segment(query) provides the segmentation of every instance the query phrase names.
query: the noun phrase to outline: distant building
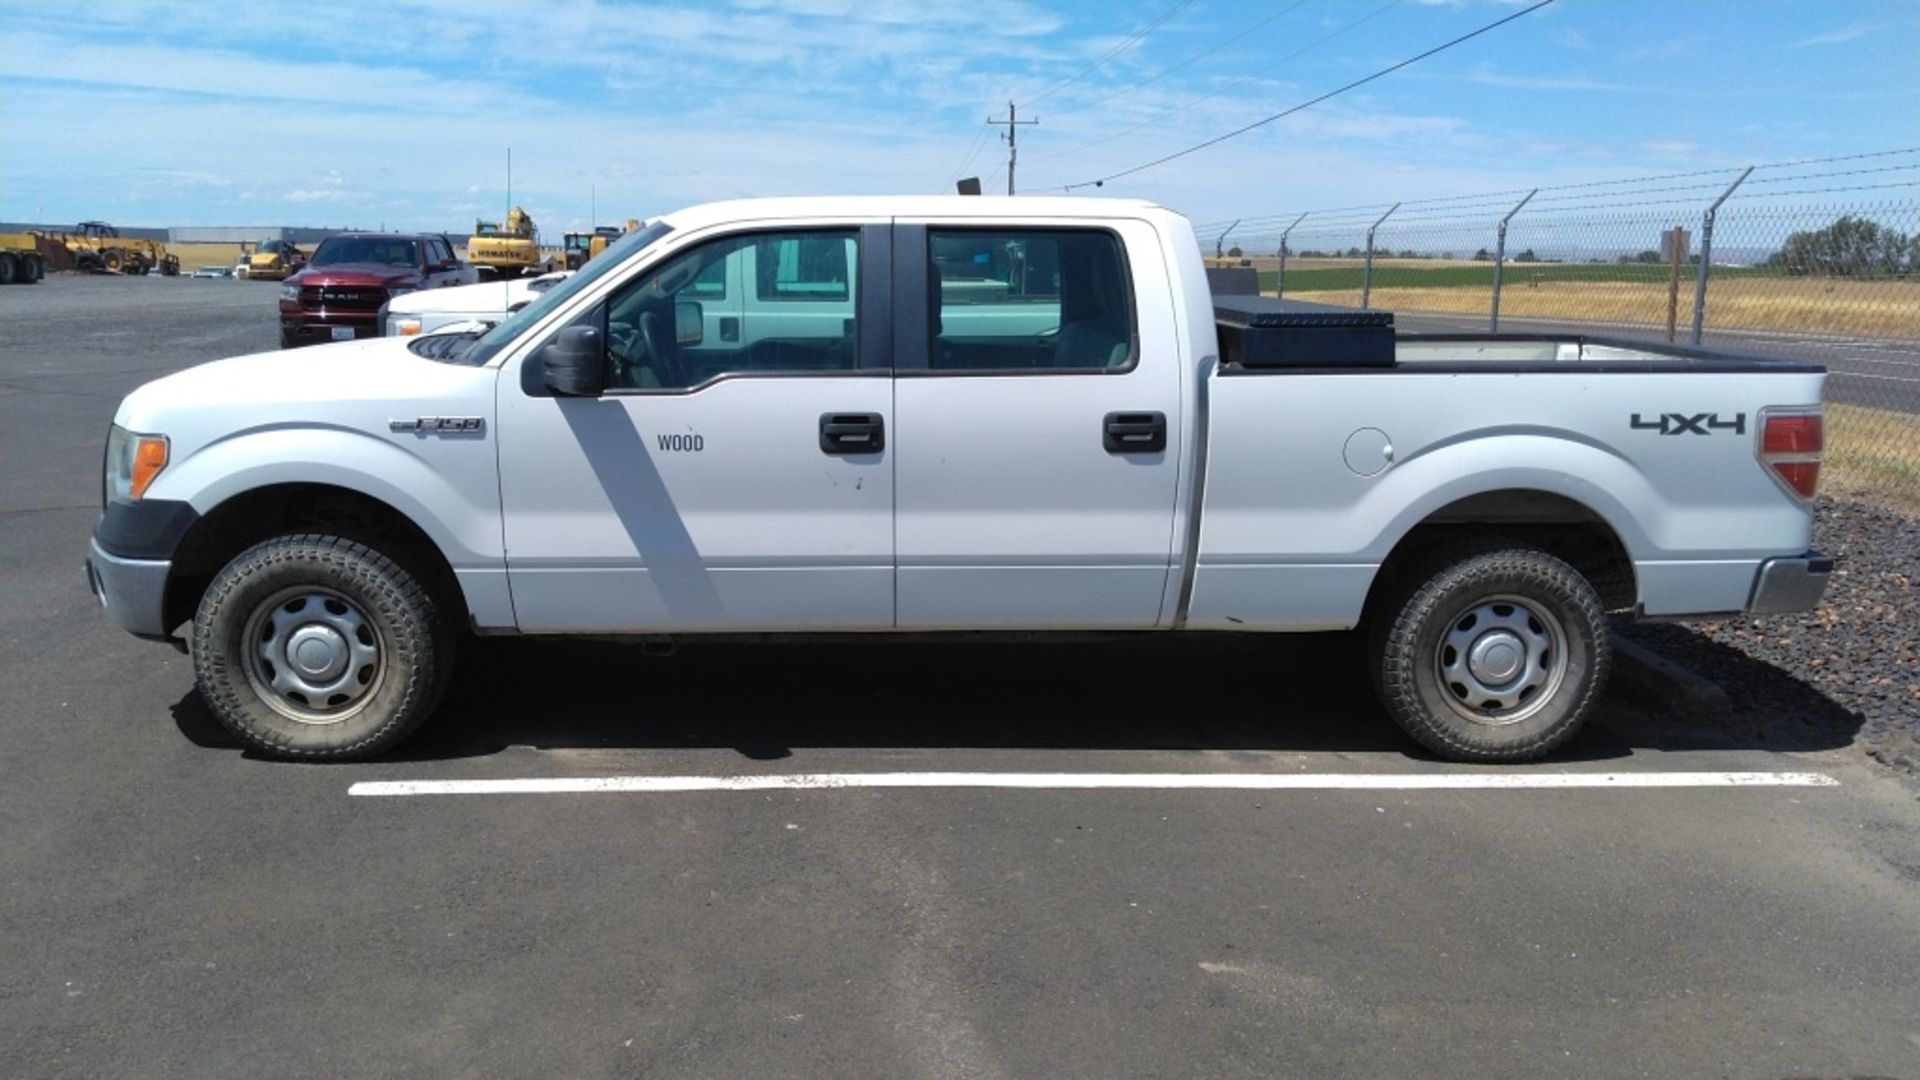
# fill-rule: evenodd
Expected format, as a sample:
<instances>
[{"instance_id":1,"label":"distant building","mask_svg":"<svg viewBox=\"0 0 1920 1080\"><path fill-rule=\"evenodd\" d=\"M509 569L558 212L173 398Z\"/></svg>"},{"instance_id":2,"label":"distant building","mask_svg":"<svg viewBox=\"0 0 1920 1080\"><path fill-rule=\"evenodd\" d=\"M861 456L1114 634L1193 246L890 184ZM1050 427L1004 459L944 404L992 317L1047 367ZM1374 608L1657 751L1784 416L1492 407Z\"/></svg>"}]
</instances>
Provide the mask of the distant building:
<instances>
[{"instance_id":1,"label":"distant building","mask_svg":"<svg viewBox=\"0 0 1920 1080\"><path fill-rule=\"evenodd\" d=\"M260 244L270 240L288 240L290 230L284 227L250 226L199 226L168 228L168 242L178 244Z\"/></svg>"}]
</instances>

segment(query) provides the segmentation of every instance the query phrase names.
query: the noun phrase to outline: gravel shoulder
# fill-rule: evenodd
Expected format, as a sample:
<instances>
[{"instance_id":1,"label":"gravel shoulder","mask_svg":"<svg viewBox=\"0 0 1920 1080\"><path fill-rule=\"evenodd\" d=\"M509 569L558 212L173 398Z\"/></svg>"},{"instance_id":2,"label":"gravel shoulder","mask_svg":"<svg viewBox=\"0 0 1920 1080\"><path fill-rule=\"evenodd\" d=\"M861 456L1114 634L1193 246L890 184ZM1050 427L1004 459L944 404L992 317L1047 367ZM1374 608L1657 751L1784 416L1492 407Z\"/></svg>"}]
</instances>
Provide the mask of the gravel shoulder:
<instances>
[{"instance_id":1,"label":"gravel shoulder","mask_svg":"<svg viewBox=\"0 0 1920 1080\"><path fill-rule=\"evenodd\" d=\"M1821 735L1857 730L1856 744L1876 761L1908 774L1920 774L1920 518L1860 501L1828 497L1817 503L1813 545L1837 558L1837 567L1824 602L1813 611L1794 615L1674 624L1636 624L1619 626L1619 632L1723 687L1734 705L1730 723L1751 728L1741 734L1776 745L1804 743Z\"/></svg>"}]
</instances>

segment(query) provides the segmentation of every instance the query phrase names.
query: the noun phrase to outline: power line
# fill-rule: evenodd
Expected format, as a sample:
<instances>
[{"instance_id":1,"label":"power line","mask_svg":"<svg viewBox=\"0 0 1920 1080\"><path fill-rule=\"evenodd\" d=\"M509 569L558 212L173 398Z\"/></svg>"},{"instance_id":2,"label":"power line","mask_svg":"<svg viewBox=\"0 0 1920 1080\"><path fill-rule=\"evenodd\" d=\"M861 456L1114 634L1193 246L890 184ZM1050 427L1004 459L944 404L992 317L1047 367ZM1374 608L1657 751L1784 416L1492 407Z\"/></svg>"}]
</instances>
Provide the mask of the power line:
<instances>
[{"instance_id":1,"label":"power line","mask_svg":"<svg viewBox=\"0 0 1920 1080\"><path fill-rule=\"evenodd\" d=\"M1140 30L1128 36L1118 44L1072 75L1055 83L1039 93L1027 98L1030 106L1068 86L1100 67L1104 63L1137 44L1181 10L1191 5L1194 0L1179 0Z\"/></svg>"},{"instance_id":2,"label":"power line","mask_svg":"<svg viewBox=\"0 0 1920 1080\"><path fill-rule=\"evenodd\" d=\"M1428 50L1331 91L1255 122L1176 152L1095 180L1066 185L1067 190L1082 186L1103 186L1105 182L1150 169L1228 140L1361 86L1463 43L1552 4L1556 0L1539 0L1533 4Z\"/></svg>"},{"instance_id":3,"label":"power line","mask_svg":"<svg viewBox=\"0 0 1920 1080\"><path fill-rule=\"evenodd\" d=\"M1116 140L1141 129L1157 124L1176 113L1188 111L1286 63L1303 55L1400 5L1406 0L1388 0L1381 6L1292 52L1285 55L1262 67L1231 80L1214 91L1175 107L1161 110L1159 114L1149 119L1056 153L1034 158L1035 162L1056 159Z\"/></svg>"},{"instance_id":4,"label":"power line","mask_svg":"<svg viewBox=\"0 0 1920 1080\"><path fill-rule=\"evenodd\" d=\"M965 171L979 151L986 138L989 129L983 126L978 131L967 152L956 169L949 176L949 182L956 180L964 176ZM939 190L943 192L947 189L944 183Z\"/></svg>"}]
</instances>

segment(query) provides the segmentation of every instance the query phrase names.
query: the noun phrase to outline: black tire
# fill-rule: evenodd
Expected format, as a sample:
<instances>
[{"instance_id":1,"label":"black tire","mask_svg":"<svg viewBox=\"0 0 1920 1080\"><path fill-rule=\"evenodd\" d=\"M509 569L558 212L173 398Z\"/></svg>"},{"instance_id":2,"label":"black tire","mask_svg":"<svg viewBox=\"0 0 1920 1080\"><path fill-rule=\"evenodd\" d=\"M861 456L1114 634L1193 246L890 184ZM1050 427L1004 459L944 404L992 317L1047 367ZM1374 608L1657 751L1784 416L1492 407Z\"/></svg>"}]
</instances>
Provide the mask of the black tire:
<instances>
[{"instance_id":1,"label":"black tire","mask_svg":"<svg viewBox=\"0 0 1920 1080\"><path fill-rule=\"evenodd\" d=\"M223 568L204 593L192 627L192 655L198 689L215 715L232 734L257 751L276 758L321 761L359 760L379 755L415 731L436 705L452 666L453 634L421 579L399 563L365 544L329 534L298 534L269 539L243 552ZM319 656L335 663L309 682L291 658L308 643L316 649L298 654L317 666ZM339 690L327 700L314 700L329 689L302 693L319 684Z\"/></svg>"},{"instance_id":2,"label":"black tire","mask_svg":"<svg viewBox=\"0 0 1920 1080\"><path fill-rule=\"evenodd\" d=\"M125 261L121 252L116 249L107 249L99 254L99 262L103 269L112 272L119 272L122 268Z\"/></svg>"},{"instance_id":3,"label":"black tire","mask_svg":"<svg viewBox=\"0 0 1920 1080\"><path fill-rule=\"evenodd\" d=\"M22 261L25 274L24 281L29 284L39 283L44 278L44 268L41 258L37 255L24 256Z\"/></svg>"},{"instance_id":4,"label":"black tire","mask_svg":"<svg viewBox=\"0 0 1920 1080\"><path fill-rule=\"evenodd\" d=\"M20 268L13 254L5 252L0 252L0 286L11 285L17 280L27 280L25 275L20 272Z\"/></svg>"},{"instance_id":5,"label":"black tire","mask_svg":"<svg viewBox=\"0 0 1920 1080\"><path fill-rule=\"evenodd\" d=\"M1395 722L1421 745L1448 759L1475 762L1519 762L1541 757L1572 738L1598 705L1610 669L1611 651L1602 605L1593 587L1577 569L1542 550L1508 545L1481 545L1453 550L1428 563L1381 613L1370 650L1376 693Z\"/></svg>"}]
</instances>

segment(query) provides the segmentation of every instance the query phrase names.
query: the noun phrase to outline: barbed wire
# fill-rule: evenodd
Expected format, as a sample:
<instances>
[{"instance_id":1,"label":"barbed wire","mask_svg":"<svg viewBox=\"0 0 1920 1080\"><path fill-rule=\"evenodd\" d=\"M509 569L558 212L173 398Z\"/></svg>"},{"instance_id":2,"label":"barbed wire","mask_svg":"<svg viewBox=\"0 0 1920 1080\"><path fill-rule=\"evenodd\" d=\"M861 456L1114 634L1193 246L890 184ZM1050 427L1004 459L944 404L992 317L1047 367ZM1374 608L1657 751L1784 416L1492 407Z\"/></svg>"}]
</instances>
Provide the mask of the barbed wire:
<instances>
[{"instance_id":1,"label":"barbed wire","mask_svg":"<svg viewBox=\"0 0 1920 1080\"><path fill-rule=\"evenodd\" d=\"M1517 232L1561 228L1579 224L1615 224L1641 215L1616 215L1609 219L1588 217L1592 212L1683 205L1682 200L1623 200L1593 206L1563 207L1541 214L1515 218L1514 227ZM1486 218L1438 218L1396 215L1381 226L1381 232L1389 239L1397 235L1460 232L1483 237L1491 222ZM1374 218L1322 222L1310 219L1291 234L1290 248L1329 237L1357 240ZM1852 185L1767 192L1757 197L1769 199L1789 195L1838 193L1920 187L1920 179L1886 184ZM1242 246L1262 241L1279 242L1280 230L1235 231L1234 244ZM1869 213L1911 212L1916 208L1910 203L1895 202L1865 209ZM1795 215L1814 216L1825 212L1795 208Z\"/></svg>"},{"instance_id":2,"label":"barbed wire","mask_svg":"<svg viewBox=\"0 0 1920 1080\"><path fill-rule=\"evenodd\" d=\"M1447 204L1449 212L1474 208L1483 203L1487 209L1506 208L1509 204L1490 201L1524 195L1531 191L1543 193L1621 187L1704 176L1727 176L1743 170L1743 165L1711 169L1555 185L1406 200L1399 203L1402 208L1429 208ZM1753 170L1797 168L1920 153L1920 146L1880 151L1756 164ZM1396 204L1385 201L1306 211L1308 218L1320 224L1340 224L1339 215L1370 213L1375 215ZM1749 180L1749 184L1792 183L1821 178L1920 169L1920 163L1875 168ZM1300 215L1299 210L1263 215L1252 215L1239 218L1243 234L1248 226L1258 229L1272 223L1290 222ZM1232 224L1232 218L1195 224L1196 233L1210 236ZM1702 184L1649 190L1645 193L1673 190L1712 190L1720 185ZM1537 202L1575 201L1573 196L1551 195ZM1419 220L1417 215L1395 214L1395 218ZM1475 206L1450 205L1473 202Z\"/></svg>"}]
</instances>

